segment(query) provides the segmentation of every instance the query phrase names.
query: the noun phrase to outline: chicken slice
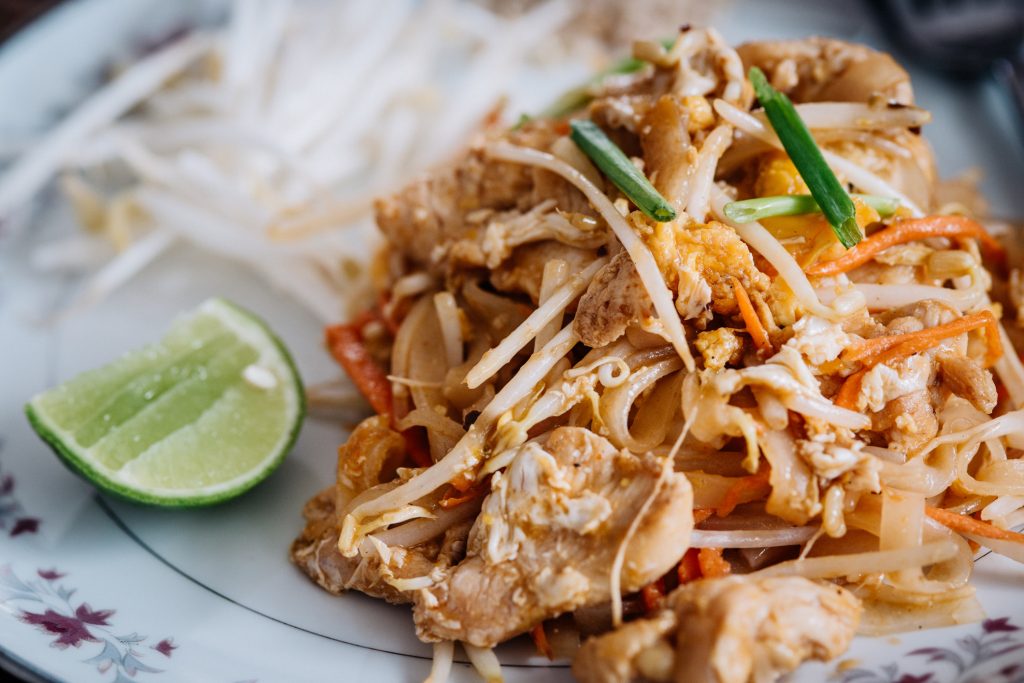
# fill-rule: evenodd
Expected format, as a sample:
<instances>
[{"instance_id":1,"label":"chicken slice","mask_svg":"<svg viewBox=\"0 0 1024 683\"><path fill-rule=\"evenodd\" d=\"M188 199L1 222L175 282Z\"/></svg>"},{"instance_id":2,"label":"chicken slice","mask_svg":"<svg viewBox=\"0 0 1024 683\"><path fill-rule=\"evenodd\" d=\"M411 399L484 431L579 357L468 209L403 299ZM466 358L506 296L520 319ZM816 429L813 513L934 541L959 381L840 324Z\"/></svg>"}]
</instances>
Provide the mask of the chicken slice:
<instances>
[{"instance_id":1,"label":"chicken slice","mask_svg":"<svg viewBox=\"0 0 1024 683\"><path fill-rule=\"evenodd\" d=\"M337 484L320 492L307 503L303 511L307 525L291 546L291 560L314 581L329 592L336 594L353 589L397 604L412 602L411 592L397 589L390 582L396 579L407 579L428 575L436 566L448 566L463 559L469 522L454 525L442 536L411 548L391 548L388 552L390 562L385 567L379 554L374 553L348 558L338 552L341 512L358 496L366 497L376 491L384 492L394 484L380 482L393 480L398 465L406 458L404 440L400 434L389 427L387 416L371 416L359 424L338 452Z\"/></svg>"},{"instance_id":2,"label":"chicken slice","mask_svg":"<svg viewBox=\"0 0 1024 683\"><path fill-rule=\"evenodd\" d=\"M650 454L642 456L615 449L608 441L582 428L563 427L553 431L544 445L526 443L504 473L495 473L491 490L470 533L466 560L446 572L441 582L417 595L414 612L418 636L424 641L459 640L483 647L491 647L553 616L584 606L607 602L611 595L611 570L617 550L627 540L621 576L621 591L632 592L663 575L679 560L687 548L692 525L692 488L683 474L663 470L662 461ZM626 536L638 512L649 498L650 504L631 537Z\"/></svg>"},{"instance_id":3,"label":"chicken slice","mask_svg":"<svg viewBox=\"0 0 1024 683\"><path fill-rule=\"evenodd\" d=\"M868 101L873 95L880 95L886 99L904 104L913 104L913 94L909 74L889 55L866 46L828 38L813 37L808 39L773 41L756 41L742 44L736 49L746 68L757 66L764 70L775 87L785 92L796 102L819 101Z\"/></svg>"},{"instance_id":4,"label":"chicken slice","mask_svg":"<svg viewBox=\"0 0 1024 683\"><path fill-rule=\"evenodd\" d=\"M642 681L690 683L769 683L807 659L829 660L847 649L860 619L861 603L851 592L833 584L821 584L797 577L760 579L738 576L697 581L680 587L667 598L664 610L650 618L630 623L615 631L589 640L582 646L573 663L573 674L583 683L629 683Z\"/></svg>"},{"instance_id":5,"label":"chicken slice","mask_svg":"<svg viewBox=\"0 0 1024 683\"><path fill-rule=\"evenodd\" d=\"M981 366L979 362L971 358L965 357L939 356L940 372L945 383L954 394L970 401L976 408L989 415L995 407L998 399L996 387L991 372Z\"/></svg>"},{"instance_id":6,"label":"chicken slice","mask_svg":"<svg viewBox=\"0 0 1024 683\"><path fill-rule=\"evenodd\" d=\"M293 542L290 555L292 561L315 582L330 593L339 594L352 589L396 604L413 602L412 591L397 589L390 581L416 578L428 575L437 567L449 566L463 558L469 523L454 525L441 537L408 549L391 548L391 561L386 568L378 554L372 554L350 558L342 556L338 550L339 531L333 489L326 489L309 501L303 511L307 524L300 536Z\"/></svg>"},{"instance_id":7,"label":"chicken slice","mask_svg":"<svg viewBox=\"0 0 1024 683\"><path fill-rule=\"evenodd\" d=\"M634 264L626 252L619 252L597 274L580 300L574 324L574 330L583 343L593 348L603 347L621 337L629 325L653 314L653 306Z\"/></svg>"}]
</instances>

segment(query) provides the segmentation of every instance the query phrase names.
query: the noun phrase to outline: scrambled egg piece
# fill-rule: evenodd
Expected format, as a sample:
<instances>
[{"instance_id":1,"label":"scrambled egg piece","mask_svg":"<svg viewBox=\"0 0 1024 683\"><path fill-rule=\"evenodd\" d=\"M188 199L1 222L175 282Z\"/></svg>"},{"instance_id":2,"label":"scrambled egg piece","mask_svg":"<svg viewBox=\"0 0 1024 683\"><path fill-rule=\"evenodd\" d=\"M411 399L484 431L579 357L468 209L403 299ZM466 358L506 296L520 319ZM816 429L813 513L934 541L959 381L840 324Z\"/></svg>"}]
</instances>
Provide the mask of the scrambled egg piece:
<instances>
[{"instance_id":1,"label":"scrambled egg piece","mask_svg":"<svg viewBox=\"0 0 1024 683\"><path fill-rule=\"evenodd\" d=\"M648 244L668 282L674 290L681 292L679 285L692 279L692 274L697 274L710 286L711 296L710 305L713 312L729 316L738 312L731 279L735 276L749 293L765 293L770 285L769 277L757 269L750 250L731 227L713 221L707 224L694 224L683 226L676 223L658 223L648 237ZM688 309L687 301L677 301L677 308Z\"/></svg>"}]
</instances>

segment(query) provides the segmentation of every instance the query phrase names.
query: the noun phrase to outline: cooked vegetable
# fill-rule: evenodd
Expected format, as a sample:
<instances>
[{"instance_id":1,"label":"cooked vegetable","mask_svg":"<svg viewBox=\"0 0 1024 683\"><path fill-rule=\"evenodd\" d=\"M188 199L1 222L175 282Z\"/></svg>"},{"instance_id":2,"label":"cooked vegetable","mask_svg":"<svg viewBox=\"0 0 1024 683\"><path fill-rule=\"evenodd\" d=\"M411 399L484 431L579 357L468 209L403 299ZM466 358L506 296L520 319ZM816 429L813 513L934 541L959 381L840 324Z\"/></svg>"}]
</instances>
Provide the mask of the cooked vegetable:
<instances>
[{"instance_id":1,"label":"cooked vegetable","mask_svg":"<svg viewBox=\"0 0 1024 683\"><path fill-rule=\"evenodd\" d=\"M738 307L749 334L758 350L763 351L772 351L772 346L766 330L760 320L752 304L748 294L737 278L730 277L733 287Z\"/></svg>"},{"instance_id":2,"label":"cooked vegetable","mask_svg":"<svg viewBox=\"0 0 1024 683\"><path fill-rule=\"evenodd\" d=\"M773 217L820 213L821 209L811 195L778 195L780 196L761 197L731 202L724 207L726 217L738 223L747 223ZM852 197L856 198L877 211L882 218L892 215L899 207L899 200L892 198L862 194L853 194Z\"/></svg>"},{"instance_id":3,"label":"cooked vegetable","mask_svg":"<svg viewBox=\"0 0 1024 683\"><path fill-rule=\"evenodd\" d=\"M855 219L855 206L848 194L829 167L806 125L802 121L789 98L772 87L761 70L754 66L749 72L749 77L759 101L764 108L768 120L820 208L842 244L848 248L853 247L861 240L861 233Z\"/></svg>"},{"instance_id":4,"label":"cooked vegetable","mask_svg":"<svg viewBox=\"0 0 1024 683\"><path fill-rule=\"evenodd\" d=\"M1005 250L1001 244L990 235L980 223L962 216L929 216L931 217L898 220L886 228L875 233L837 259L816 264L807 269L807 275L826 276L847 272L867 262L882 251L896 245L931 237L964 238L973 238L978 239L982 247L989 256L997 260L1005 259Z\"/></svg>"},{"instance_id":5,"label":"cooked vegetable","mask_svg":"<svg viewBox=\"0 0 1024 683\"><path fill-rule=\"evenodd\" d=\"M660 222L667 222L676 218L676 211L621 150L596 124L588 120L576 120L571 122L571 138L594 163L643 213Z\"/></svg>"}]
</instances>

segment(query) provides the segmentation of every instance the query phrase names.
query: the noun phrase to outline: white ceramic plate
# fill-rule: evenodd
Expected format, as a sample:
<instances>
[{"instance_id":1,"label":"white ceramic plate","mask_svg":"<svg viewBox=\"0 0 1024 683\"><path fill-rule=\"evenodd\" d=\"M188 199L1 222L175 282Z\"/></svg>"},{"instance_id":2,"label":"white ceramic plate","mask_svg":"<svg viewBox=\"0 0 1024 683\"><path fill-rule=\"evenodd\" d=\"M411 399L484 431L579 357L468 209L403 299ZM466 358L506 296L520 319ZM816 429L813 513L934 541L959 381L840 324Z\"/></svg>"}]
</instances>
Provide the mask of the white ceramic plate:
<instances>
[{"instance_id":1,"label":"white ceramic plate","mask_svg":"<svg viewBox=\"0 0 1024 683\"><path fill-rule=\"evenodd\" d=\"M46 200L21 230L15 221L0 225L0 611L0 650L7 665L34 679L64 681L228 681L422 680L428 672L430 650L414 638L409 612L355 594L331 598L287 562L287 548L301 526L300 509L308 497L331 480L341 426L309 419L293 453L277 473L242 499L207 510L168 511L138 507L103 497L65 470L30 430L20 408L29 395L156 337L174 315L213 294L225 295L263 315L291 347L309 383L338 374L320 347L321 332L315 321L242 268L181 248L100 306L53 328L32 322L66 302L76 282L37 275L25 264L32 245L73 229L69 215ZM197 1L168 3L152 0L77 0L50 14L0 50L0 149L38 135L62 109L87 93L99 69L110 58L171 27L215 19L218 3ZM840 674L835 664L805 666L791 680L818 681L831 677L847 682L1024 681L1024 571L1002 558L990 555L979 562L976 581L988 622L885 639L857 639ZM1010 215L1024 215L1024 201L1018 191L1021 146L997 92L986 86L950 86L928 75L916 75L919 99L937 114L929 133L947 175L976 164L987 170L986 189L995 207ZM718 10L715 22L730 40L822 33L878 43L859 3L772 2L733 2ZM509 680L568 681L566 664L549 665L522 642L500 650ZM455 680L475 680L467 666L456 666Z\"/></svg>"}]
</instances>

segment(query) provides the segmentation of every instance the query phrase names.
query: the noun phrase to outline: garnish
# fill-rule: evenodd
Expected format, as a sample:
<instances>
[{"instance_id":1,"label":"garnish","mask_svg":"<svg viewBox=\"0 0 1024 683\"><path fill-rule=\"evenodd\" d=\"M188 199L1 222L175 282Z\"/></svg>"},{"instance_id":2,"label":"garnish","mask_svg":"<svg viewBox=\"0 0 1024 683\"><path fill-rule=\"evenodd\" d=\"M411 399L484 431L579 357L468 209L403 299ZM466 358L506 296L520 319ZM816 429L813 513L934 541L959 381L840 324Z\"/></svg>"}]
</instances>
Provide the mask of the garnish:
<instances>
[{"instance_id":1,"label":"garnish","mask_svg":"<svg viewBox=\"0 0 1024 683\"><path fill-rule=\"evenodd\" d=\"M724 207L725 215L736 223L747 223L771 217L799 215L814 213L820 213L821 209L812 195L781 195L755 198L731 202ZM891 216L899 207L899 199L863 194L853 194L852 196L874 209L883 217Z\"/></svg>"},{"instance_id":2,"label":"garnish","mask_svg":"<svg viewBox=\"0 0 1024 683\"><path fill-rule=\"evenodd\" d=\"M595 124L589 120L582 119L571 121L571 138L575 143L616 186L644 213L651 218L660 222L672 221L677 215L675 210L636 167L618 146Z\"/></svg>"},{"instance_id":3,"label":"garnish","mask_svg":"<svg viewBox=\"0 0 1024 683\"><path fill-rule=\"evenodd\" d=\"M802 120L788 97L771 86L760 68L752 67L748 74L758 100L764 108L768 120L810 191L813 198L832 227L839 241L847 248L854 247L861 239L862 235L855 218L855 205L825 161L809 130Z\"/></svg>"}]
</instances>

